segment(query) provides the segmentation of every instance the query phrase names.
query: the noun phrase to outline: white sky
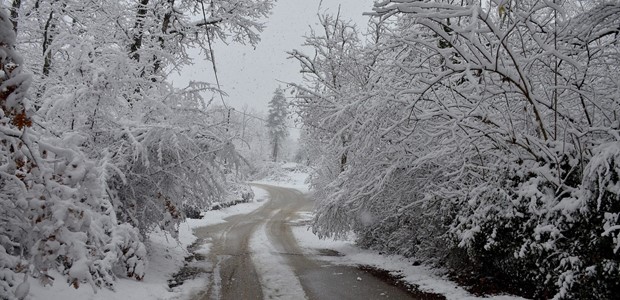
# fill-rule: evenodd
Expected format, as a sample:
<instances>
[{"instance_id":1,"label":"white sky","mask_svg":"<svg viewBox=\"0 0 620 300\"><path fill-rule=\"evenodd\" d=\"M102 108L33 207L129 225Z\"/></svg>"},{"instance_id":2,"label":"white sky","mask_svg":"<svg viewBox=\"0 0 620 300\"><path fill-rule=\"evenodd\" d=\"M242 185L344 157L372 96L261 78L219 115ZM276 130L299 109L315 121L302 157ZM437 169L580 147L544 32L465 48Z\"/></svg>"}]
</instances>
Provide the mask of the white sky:
<instances>
[{"instance_id":1,"label":"white sky","mask_svg":"<svg viewBox=\"0 0 620 300\"><path fill-rule=\"evenodd\" d=\"M267 104L273 95L273 91L281 84L278 80L286 82L298 82L301 78L299 71L299 64L295 61L287 58L286 50L301 49L301 45L304 41L303 36L310 32L310 26L316 28L318 24L317 12L330 12L335 14L341 4L341 14L344 18L353 20L360 28L364 28L368 17L362 16L362 12L368 12L372 10L373 0L279 0L275 5L269 18L266 22L266 27L261 36L261 41L255 49L248 45L232 44L226 45L222 43L216 44L214 48L217 68L221 86L229 96L225 99L228 105L240 109L246 106L266 111ZM175 84L182 86L189 80L205 81L215 83L211 63L197 58L194 66L184 69L180 77L173 75Z\"/></svg>"}]
</instances>

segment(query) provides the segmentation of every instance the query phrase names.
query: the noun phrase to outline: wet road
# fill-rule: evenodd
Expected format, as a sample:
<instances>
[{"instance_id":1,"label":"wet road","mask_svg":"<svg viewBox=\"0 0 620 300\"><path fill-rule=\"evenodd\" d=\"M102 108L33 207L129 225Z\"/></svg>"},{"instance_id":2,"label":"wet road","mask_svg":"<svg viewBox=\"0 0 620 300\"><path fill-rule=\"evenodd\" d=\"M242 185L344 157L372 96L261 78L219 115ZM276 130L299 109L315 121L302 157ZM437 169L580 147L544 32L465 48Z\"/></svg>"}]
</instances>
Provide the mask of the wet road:
<instances>
[{"instance_id":1,"label":"wet road","mask_svg":"<svg viewBox=\"0 0 620 300\"><path fill-rule=\"evenodd\" d=\"M269 192L270 201L257 210L247 215L239 215L228 218L226 223L197 229L194 233L200 238L212 242L212 247L208 258L212 269L209 280L209 286L194 298L199 300L214 299L236 300L247 299L263 299L263 286L253 263L249 243L253 233L264 225L268 239L275 250L274 253L281 256L288 266L298 278L305 294L283 296L278 299L413 299L412 295L377 278L366 272L354 267L332 265L313 255L307 255L301 250L292 233L290 221L296 220L299 211L311 211L313 203L297 190L286 188L256 184L256 186Z\"/></svg>"}]
</instances>

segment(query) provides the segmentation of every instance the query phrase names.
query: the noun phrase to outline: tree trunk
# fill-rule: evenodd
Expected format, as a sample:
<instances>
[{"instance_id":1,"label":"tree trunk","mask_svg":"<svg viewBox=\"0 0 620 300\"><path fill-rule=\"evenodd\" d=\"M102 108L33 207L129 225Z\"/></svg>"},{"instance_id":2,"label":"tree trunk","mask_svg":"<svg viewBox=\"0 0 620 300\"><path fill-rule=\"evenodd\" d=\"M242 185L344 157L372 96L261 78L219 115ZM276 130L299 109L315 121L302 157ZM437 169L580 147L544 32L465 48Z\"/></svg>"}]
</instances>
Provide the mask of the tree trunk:
<instances>
[{"instance_id":1,"label":"tree trunk","mask_svg":"<svg viewBox=\"0 0 620 300\"><path fill-rule=\"evenodd\" d=\"M134 36L134 40L130 47L130 55L134 60L139 61L140 57L138 50L141 49L144 30L144 21L146 17L147 11L148 13L147 6L150 0L141 0L137 11L135 24L134 25L136 32Z\"/></svg>"},{"instance_id":2,"label":"tree trunk","mask_svg":"<svg viewBox=\"0 0 620 300\"><path fill-rule=\"evenodd\" d=\"M49 47L53 41L53 32L55 28L54 19L54 13L55 12L51 11L45 24L44 31L44 38L42 46L42 49L44 57L44 62L42 72L44 77L48 76L50 71L52 59L52 54Z\"/></svg>"},{"instance_id":3,"label":"tree trunk","mask_svg":"<svg viewBox=\"0 0 620 300\"><path fill-rule=\"evenodd\" d=\"M279 142L277 138L274 141L274 145L272 155L273 158L273 162L277 162L277 158L278 152Z\"/></svg>"},{"instance_id":4,"label":"tree trunk","mask_svg":"<svg viewBox=\"0 0 620 300\"><path fill-rule=\"evenodd\" d=\"M17 20L19 16L19 10L21 6L21 0L14 0L12 3L11 10L10 8L11 14L10 12L11 21L13 25L13 30L17 33L18 20Z\"/></svg>"},{"instance_id":5,"label":"tree trunk","mask_svg":"<svg viewBox=\"0 0 620 300\"><path fill-rule=\"evenodd\" d=\"M168 31L174 10L174 4L175 0L168 0L167 2L169 6L167 12L166 12L162 21L161 34L158 39L162 51L165 47L165 40L164 36L168 33ZM154 57L154 68L153 73L156 74L161 67L161 62L160 58ZM155 82L155 77L151 79Z\"/></svg>"}]
</instances>

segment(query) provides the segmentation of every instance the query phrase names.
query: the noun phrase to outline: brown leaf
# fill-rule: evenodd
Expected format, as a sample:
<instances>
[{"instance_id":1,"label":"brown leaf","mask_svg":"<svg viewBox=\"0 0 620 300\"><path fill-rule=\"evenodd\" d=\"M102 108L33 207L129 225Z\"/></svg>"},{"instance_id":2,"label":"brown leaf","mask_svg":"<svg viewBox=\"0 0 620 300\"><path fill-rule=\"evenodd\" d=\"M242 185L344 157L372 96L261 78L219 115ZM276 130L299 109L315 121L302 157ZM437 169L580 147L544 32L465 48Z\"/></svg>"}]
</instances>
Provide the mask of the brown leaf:
<instances>
[{"instance_id":1,"label":"brown leaf","mask_svg":"<svg viewBox=\"0 0 620 300\"><path fill-rule=\"evenodd\" d=\"M80 288L79 287L79 281L77 279L73 279L72 283L71 281L71 286L72 286L76 289Z\"/></svg>"},{"instance_id":2,"label":"brown leaf","mask_svg":"<svg viewBox=\"0 0 620 300\"><path fill-rule=\"evenodd\" d=\"M26 115L25 111L22 111L22 112L16 115L15 116L12 121L12 124L16 126L20 129L24 128L25 127L31 127L32 125L32 121Z\"/></svg>"}]
</instances>

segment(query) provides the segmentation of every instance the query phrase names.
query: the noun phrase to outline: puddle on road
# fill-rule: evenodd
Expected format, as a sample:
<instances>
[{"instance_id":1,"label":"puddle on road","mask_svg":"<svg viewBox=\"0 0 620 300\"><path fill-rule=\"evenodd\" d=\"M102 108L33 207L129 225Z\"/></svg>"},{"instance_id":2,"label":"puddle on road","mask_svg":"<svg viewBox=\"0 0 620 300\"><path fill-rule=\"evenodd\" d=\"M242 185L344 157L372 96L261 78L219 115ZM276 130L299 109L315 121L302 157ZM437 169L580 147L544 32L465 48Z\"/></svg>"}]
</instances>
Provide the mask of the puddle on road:
<instances>
[{"instance_id":1,"label":"puddle on road","mask_svg":"<svg viewBox=\"0 0 620 300\"><path fill-rule=\"evenodd\" d=\"M408 293L412 295L413 299L434 300L444 300L447 298L440 294L424 292L419 289L419 286L411 284L403 280L403 275L394 274L386 270L380 269L370 266L365 265L361 265L357 267L360 270L368 273L379 279Z\"/></svg>"},{"instance_id":2,"label":"puddle on road","mask_svg":"<svg viewBox=\"0 0 620 300\"><path fill-rule=\"evenodd\" d=\"M340 253L340 252L330 249L317 249L318 254L319 256L336 257L341 257L345 255Z\"/></svg>"},{"instance_id":3,"label":"puddle on road","mask_svg":"<svg viewBox=\"0 0 620 300\"><path fill-rule=\"evenodd\" d=\"M187 266L183 266L181 270L173 275L171 279L168 280L168 287L173 288L181 285L187 280L194 279L203 274L210 273L203 268L199 267Z\"/></svg>"}]
</instances>

